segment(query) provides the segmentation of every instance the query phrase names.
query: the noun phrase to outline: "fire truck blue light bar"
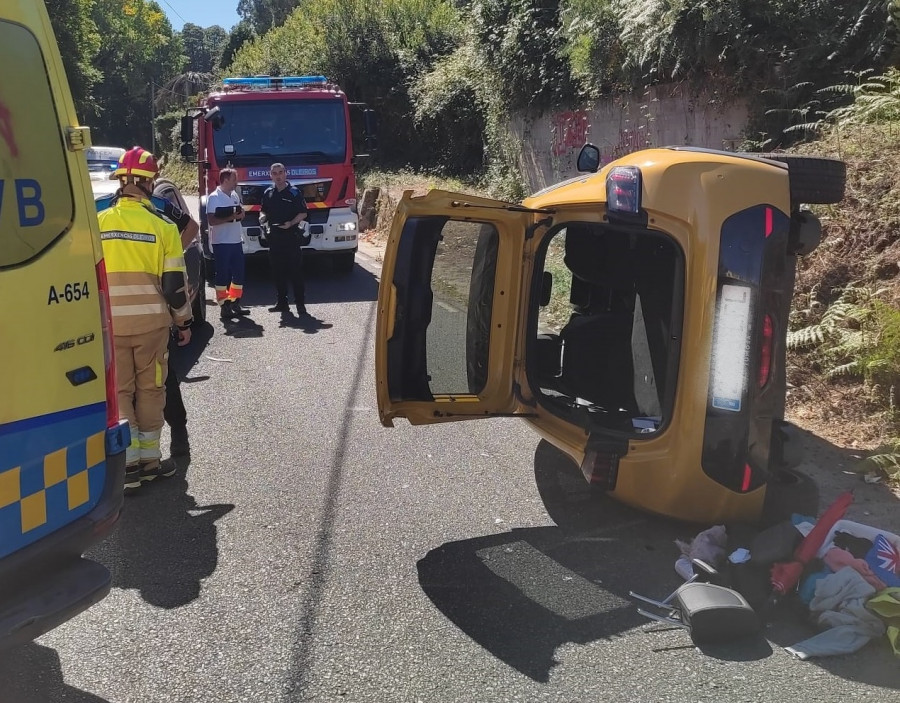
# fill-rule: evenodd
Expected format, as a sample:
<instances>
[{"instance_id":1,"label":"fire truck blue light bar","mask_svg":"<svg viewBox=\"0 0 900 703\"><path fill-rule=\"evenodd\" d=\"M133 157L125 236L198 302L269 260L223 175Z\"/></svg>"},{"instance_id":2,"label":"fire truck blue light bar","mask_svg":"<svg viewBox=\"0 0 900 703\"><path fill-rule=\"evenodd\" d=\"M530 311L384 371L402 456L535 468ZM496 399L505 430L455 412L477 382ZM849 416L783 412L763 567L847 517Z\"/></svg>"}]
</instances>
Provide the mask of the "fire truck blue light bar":
<instances>
[{"instance_id":1,"label":"fire truck blue light bar","mask_svg":"<svg viewBox=\"0 0 900 703\"><path fill-rule=\"evenodd\" d=\"M311 75L309 76L298 76L276 77L261 76L253 77L236 77L226 78L222 81L226 87L242 87L240 86L252 87L298 86L319 85L327 83L327 77L319 75Z\"/></svg>"}]
</instances>

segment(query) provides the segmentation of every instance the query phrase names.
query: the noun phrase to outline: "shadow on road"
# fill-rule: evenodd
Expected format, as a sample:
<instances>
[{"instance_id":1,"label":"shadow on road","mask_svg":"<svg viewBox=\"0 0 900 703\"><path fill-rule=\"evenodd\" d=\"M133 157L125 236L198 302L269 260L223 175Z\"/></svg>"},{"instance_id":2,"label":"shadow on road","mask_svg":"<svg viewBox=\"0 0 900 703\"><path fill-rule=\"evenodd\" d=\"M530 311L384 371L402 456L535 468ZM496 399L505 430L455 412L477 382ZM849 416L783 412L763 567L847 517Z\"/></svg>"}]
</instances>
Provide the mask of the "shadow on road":
<instances>
[{"instance_id":1,"label":"shadow on road","mask_svg":"<svg viewBox=\"0 0 900 703\"><path fill-rule=\"evenodd\" d=\"M374 275L357 264L350 273L341 273L333 271L332 264L323 257L305 257L303 269L304 271L306 306L314 306L318 304L362 302L377 300L378 282ZM276 294L267 256L247 257L246 279L243 291L242 304L249 308L268 307L275 304ZM293 290L289 289L290 300L293 305ZM311 307L310 312L316 316L316 310Z\"/></svg>"},{"instance_id":2,"label":"shadow on road","mask_svg":"<svg viewBox=\"0 0 900 703\"><path fill-rule=\"evenodd\" d=\"M193 368L204 353L214 333L214 329L211 323L208 321L195 326L192 330L190 343L183 347L176 347L170 355L169 363L171 367L175 369L182 383L191 383L205 380L209 377L203 376L199 377L190 375ZM217 314L217 309L207 305L207 314Z\"/></svg>"},{"instance_id":3,"label":"shadow on road","mask_svg":"<svg viewBox=\"0 0 900 703\"><path fill-rule=\"evenodd\" d=\"M6 653L0 659L0 703L108 703L107 700L65 684L59 656L55 650L41 645L34 641L21 647Z\"/></svg>"},{"instance_id":4,"label":"shadow on road","mask_svg":"<svg viewBox=\"0 0 900 703\"><path fill-rule=\"evenodd\" d=\"M128 497L119 525L110 537L87 555L107 566L112 573L113 587L138 590L145 601L156 606L169 609L186 605L200 596L202 580L215 572L218 559L216 521L235 508L231 503L199 506L187 490L189 484L180 470L175 476L145 484L137 495Z\"/></svg>"},{"instance_id":5,"label":"shadow on road","mask_svg":"<svg viewBox=\"0 0 900 703\"><path fill-rule=\"evenodd\" d=\"M544 505L557 527L515 529L506 533L447 543L429 552L417 565L420 585L426 595L447 618L492 655L534 680L546 683L555 664L555 649L567 643L583 644L613 637L643 625L648 632L647 653L694 647L686 630L669 637L656 632L666 628L652 623L636 613L636 602L628 596L629 589L657 599L665 597L681 583L672 567L678 555L673 539L691 539L698 527L648 516L592 492L573 462L543 440L535 451L535 475ZM877 641L854 655L797 663L801 668L814 664L842 678L897 689L900 673L885 641ZM746 662L762 660L774 654L772 644L787 646L816 633L806 622L788 619L772 623L761 636L701 648L702 654L723 661Z\"/></svg>"}]
</instances>

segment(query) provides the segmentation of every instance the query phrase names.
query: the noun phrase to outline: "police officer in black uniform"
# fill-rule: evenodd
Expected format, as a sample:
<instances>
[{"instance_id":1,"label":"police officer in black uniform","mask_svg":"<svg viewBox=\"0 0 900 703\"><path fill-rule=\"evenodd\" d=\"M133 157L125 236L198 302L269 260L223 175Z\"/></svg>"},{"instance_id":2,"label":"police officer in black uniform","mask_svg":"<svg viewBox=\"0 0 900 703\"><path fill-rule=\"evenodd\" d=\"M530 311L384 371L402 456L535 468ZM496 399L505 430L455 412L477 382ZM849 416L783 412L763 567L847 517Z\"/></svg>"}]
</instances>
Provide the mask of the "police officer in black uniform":
<instances>
[{"instance_id":1,"label":"police officer in black uniform","mask_svg":"<svg viewBox=\"0 0 900 703\"><path fill-rule=\"evenodd\" d=\"M288 300L288 280L292 283L298 316L308 317L304 302L304 285L301 267L301 247L304 243L304 235L299 226L307 216L307 206L299 189L288 183L285 167L280 162L271 165L270 174L274 184L265 191L262 198L261 209L268 227L268 239L272 269L277 293L277 304L269 310L275 312L285 312L289 311Z\"/></svg>"}]
</instances>

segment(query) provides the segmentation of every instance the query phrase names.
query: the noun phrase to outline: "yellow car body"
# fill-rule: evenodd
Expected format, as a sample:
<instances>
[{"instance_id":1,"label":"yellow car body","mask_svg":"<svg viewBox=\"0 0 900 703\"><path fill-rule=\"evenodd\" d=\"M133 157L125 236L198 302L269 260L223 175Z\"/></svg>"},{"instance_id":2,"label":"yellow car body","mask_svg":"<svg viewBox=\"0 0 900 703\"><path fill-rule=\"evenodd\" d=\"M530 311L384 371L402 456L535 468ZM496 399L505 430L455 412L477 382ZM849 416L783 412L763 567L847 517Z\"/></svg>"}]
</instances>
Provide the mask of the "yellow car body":
<instances>
[{"instance_id":1,"label":"yellow car body","mask_svg":"<svg viewBox=\"0 0 900 703\"><path fill-rule=\"evenodd\" d=\"M751 521L760 519L779 476L785 396L785 346L796 259L816 222L801 202L835 202L843 196L843 163L809 158L792 163L703 149L661 148L635 152L601 168L539 192L517 205L437 190L419 198L407 193L399 203L385 253L379 296L376 344L377 400L382 423L390 427L397 416L419 424L520 415L544 438L573 459L587 479L615 499L639 509L692 522ZM823 189L815 168L824 168Z\"/></svg>"}]
</instances>

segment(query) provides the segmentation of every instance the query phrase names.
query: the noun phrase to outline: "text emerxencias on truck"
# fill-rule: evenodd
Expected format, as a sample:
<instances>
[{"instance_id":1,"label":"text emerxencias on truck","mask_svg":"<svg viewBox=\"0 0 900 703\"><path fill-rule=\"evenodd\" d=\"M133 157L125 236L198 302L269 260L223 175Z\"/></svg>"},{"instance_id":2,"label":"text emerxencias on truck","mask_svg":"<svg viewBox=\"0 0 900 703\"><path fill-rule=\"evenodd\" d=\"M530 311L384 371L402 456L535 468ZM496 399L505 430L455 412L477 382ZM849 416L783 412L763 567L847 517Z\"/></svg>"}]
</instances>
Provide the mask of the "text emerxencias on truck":
<instances>
[{"instance_id":1,"label":"text emerxencias on truck","mask_svg":"<svg viewBox=\"0 0 900 703\"><path fill-rule=\"evenodd\" d=\"M262 194L271 183L269 169L275 161L284 164L291 184L301 189L308 206L309 245L303 248L306 252L332 255L337 270L352 270L358 240L355 165L369 154L354 154L351 124L351 108L361 116L361 136L365 150L374 147L374 112L361 103L350 103L341 88L323 76L301 76L279 77L257 76L224 78L222 87L204 96L197 108L191 108L181 122L182 158L194 160L194 123L196 119L198 178L202 235L205 256L211 259L205 211L205 198L217 187L220 169L234 167L238 174L238 190L246 214L243 220L243 245L245 254L263 253L269 249L259 221Z\"/></svg>"}]
</instances>

